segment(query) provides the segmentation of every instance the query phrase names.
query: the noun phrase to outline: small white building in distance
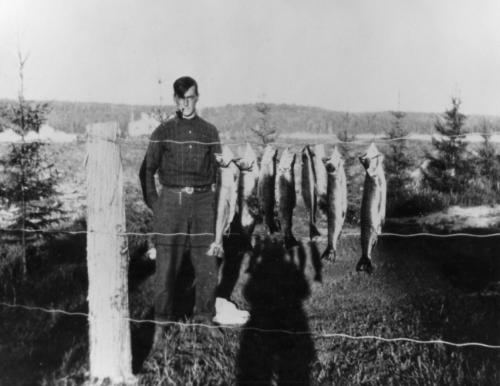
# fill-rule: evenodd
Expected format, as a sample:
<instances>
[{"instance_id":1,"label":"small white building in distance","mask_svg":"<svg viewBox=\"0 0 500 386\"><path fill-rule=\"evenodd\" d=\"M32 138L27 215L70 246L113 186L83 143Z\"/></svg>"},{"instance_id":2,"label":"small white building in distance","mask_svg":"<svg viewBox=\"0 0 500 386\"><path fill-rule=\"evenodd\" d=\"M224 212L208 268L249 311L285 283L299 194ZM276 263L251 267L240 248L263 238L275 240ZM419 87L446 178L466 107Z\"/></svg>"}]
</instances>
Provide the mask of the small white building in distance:
<instances>
[{"instance_id":1,"label":"small white building in distance","mask_svg":"<svg viewBox=\"0 0 500 386\"><path fill-rule=\"evenodd\" d=\"M141 117L137 120L131 120L128 125L128 135L131 137L146 136L150 136L152 132L160 123L159 121L147 113L141 112Z\"/></svg>"},{"instance_id":2,"label":"small white building in distance","mask_svg":"<svg viewBox=\"0 0 500 386\"><path fill-rule=\"evenodd\" d=\"M20 142L22 139L21 135L17 134L13 129L10 128L0 132L0 142Z\"/></svg>"},{"instance_id":3,"label":"small white building in distance","mask_svg":"<svg viewBox=\"0 0 500 386\"><path fill-rule=\"evenodd\" d=\"M55 130L54 128L46 124L42 124L38 132L30 131L25 135L24 140L27 142L33 141L65 143L75 141L77 136L74 134L69 134L62 131ZM0 133L0 142L22 142L22 137L10 128Z\"/></svg>"},{"instance_id":4,"label":"small white building in distance","mask_svg":"<svg viewBox=\"0 0 500 386\"><path fill-rule=\"evenodd\" d=\"M39 140L44 141L48 141L61 143L72 142L77 140L77 134L72 134L57 130L47 124L43 124L39 129L38 136Z\"/></svg>"}]
</instances>

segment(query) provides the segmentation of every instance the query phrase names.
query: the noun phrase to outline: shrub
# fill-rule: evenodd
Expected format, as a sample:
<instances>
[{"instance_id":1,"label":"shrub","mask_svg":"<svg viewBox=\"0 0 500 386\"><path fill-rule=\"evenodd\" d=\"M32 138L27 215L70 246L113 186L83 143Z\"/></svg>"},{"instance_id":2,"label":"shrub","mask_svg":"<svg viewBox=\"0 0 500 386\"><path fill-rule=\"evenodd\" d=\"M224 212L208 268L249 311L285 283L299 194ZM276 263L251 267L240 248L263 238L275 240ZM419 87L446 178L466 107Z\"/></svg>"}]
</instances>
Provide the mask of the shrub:
<instances>
[{"instance_id":1,"label":"shrub","mask_svg":"<svg viewBox=\"0 0 500 386\"><path fill-rule=\"evenodd\" d=\"M387 182L388 201L397 201L401 196L406 197L408 194L408 189L412 182L410 171L413 166L414 162L410 155L406 139L401 139L408 135L408 131L402 127L402 120L406 115L401 112L392 112L394 119L389 130L386 131L387 139L389 139L388 146L388 150L385 155L384 163Z\"/></svg>"},{"instance_id":2,"label":"shrub","mask_svg":"<svg viewBox=\"0 0 500 386\"><path fill-rule=\"evenodd\" d=\"M451 199L449 195L429 189L425 189L417 192L408 192L399 196L393 197L395 199L387 201L387 217L399 217L422 216L434 212L443 210L449 207L451 203Z\"/></svg>"}]
</instances>

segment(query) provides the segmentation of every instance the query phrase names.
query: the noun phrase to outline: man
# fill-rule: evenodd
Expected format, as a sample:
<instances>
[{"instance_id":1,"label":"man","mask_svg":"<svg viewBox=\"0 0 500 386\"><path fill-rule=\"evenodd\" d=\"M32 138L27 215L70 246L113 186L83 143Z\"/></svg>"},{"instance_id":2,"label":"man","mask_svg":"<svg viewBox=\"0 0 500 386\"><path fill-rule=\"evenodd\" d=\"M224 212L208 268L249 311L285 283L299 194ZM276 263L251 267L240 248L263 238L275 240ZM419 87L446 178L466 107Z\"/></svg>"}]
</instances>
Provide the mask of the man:
<instances>
[{"instance_id":1,"label":"man","mask_svg":"<svg viewBox=\"0 0 500 386\"><path fill-rule=\"evenodd\" d=\"M198 116L196 110L199 95L197 82L190 77L181 77L174 82L174 100L178 109L175 117L163 123L152 132L150 142L140 174L141 183L146 203L153 211L153 220L154 244L156 248L155 299L155 319L160 322L173 321L173 302L175 285L181 268L184 251L189 248L196 279L194 317L196 323L211 324L215 311L215 292L217 284L218 270L217 258L206 254L210 245L214 238L215 216L215 186L217 171L217 166L214 154L221 153L219 134L215 127ZM157 346L163 334L162 325L157 325L155 329L153 348ZM157 172L162 187L160 194L156 190L154 176Z\"/></svg>"}]
</instances>

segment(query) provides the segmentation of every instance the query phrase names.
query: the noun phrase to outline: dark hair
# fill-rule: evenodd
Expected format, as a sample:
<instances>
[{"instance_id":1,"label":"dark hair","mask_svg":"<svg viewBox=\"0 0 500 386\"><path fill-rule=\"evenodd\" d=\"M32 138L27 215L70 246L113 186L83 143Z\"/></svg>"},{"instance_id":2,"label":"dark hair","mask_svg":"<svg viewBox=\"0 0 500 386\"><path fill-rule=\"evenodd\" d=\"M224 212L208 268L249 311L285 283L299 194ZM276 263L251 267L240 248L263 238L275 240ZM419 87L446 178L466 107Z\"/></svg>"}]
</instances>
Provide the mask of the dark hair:
<instances>
[{"instance_id":1,"label":"dark hair","mask_svg":"<svg viewBox=\"0 0 500 386\"><path fill-rule=\"evenodd\" d=\"M195 86L195 90L197 97L198 95L198 86L196 81L192 78L188 76L178 78L174 83L173 86L174 91L174 95L180 98L183 98L186 92L193 86Z\"/></svg>"}]
</instances>

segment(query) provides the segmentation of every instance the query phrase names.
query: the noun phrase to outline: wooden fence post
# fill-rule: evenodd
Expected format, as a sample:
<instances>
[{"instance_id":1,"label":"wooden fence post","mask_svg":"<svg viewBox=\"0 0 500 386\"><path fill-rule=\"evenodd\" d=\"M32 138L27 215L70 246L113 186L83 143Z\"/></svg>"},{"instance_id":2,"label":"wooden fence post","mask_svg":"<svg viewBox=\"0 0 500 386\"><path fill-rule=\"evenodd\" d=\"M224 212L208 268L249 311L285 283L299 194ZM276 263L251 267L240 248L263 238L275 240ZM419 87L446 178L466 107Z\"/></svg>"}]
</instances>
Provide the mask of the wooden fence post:
<instances>
[{"instance_id":1,"label":"wooden fence post","mask_svg":"<svg viewBox=\"0 0 500 386\"><path fill-rule=\"evenodd\" d=\"M89 343L90 382L94 383L106 380L112 384L134 385L138 382L133 375L131 366L132 362L129 320L128 287L128 260L127 237L118 233L125 232L125 215L123 185L123 173L119 146L117 142L119 130L116 122L88 125L87 130L87 225L87 257L89 286L88 293L89 315Z\"/></svg>"}]
</instances>

